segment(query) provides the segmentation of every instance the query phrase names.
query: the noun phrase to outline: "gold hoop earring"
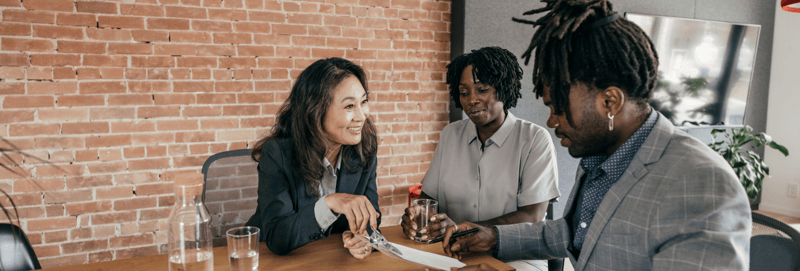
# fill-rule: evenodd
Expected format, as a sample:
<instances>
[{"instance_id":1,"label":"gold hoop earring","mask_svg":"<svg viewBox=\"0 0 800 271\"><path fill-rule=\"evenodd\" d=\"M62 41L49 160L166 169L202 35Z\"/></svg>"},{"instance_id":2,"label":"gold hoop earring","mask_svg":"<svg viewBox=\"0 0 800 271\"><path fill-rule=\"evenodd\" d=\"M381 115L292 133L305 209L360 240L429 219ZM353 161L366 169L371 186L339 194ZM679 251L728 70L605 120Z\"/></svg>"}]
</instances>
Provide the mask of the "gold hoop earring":
<instances>
[{"instance_id":1,"label":"gold hoop earring","mask_svg":"<svg viewBox=\"0 0 800 271\"><path fill-rule=\"evenodd\" d=\"M610 113L609 111L607 115L609 119L609 123L608 127L609 131L613 131L614 125L614 116L610 115Z\"/></svg>"}]
</instances>

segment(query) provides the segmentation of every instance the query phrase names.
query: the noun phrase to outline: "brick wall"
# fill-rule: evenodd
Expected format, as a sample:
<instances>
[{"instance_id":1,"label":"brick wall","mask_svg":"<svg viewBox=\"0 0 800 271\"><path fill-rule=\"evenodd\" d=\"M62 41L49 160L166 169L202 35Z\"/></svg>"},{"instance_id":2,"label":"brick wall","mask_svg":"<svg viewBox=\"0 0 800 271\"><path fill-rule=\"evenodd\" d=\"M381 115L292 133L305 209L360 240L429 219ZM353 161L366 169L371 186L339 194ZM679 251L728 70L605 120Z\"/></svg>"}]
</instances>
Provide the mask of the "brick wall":
<instances>
[{"instance_id":1,"label":"brick wall","mask_svg":"<svg viewBox=\"0 0 800 271\"><path fill-rule=\"evenodd\" d=\"M420 180L426 171L441 130L446 124L448 95L444 83L445 66L449 60L450 1L444 0L328 0L304 1L240 0L134 0L110 1L35 0L0 0L0 137L32 156L8 155L1 159L13 159L22 178L0 168L0 188L10 193L19 210L20 224L28 235L44 268L165 253L165 222L173 202L172 176L186 172L199 172L203 161L213 153L248 147L273 125L275 112L287 96L294 78L315 59L337 56L350 59L366 68L370 82L372 111L380 134L378 185L385 226L397 224L406 202L407 187ZM0 203L9 206L7 198L0 195Z\"/></svg>"}]
</instances>

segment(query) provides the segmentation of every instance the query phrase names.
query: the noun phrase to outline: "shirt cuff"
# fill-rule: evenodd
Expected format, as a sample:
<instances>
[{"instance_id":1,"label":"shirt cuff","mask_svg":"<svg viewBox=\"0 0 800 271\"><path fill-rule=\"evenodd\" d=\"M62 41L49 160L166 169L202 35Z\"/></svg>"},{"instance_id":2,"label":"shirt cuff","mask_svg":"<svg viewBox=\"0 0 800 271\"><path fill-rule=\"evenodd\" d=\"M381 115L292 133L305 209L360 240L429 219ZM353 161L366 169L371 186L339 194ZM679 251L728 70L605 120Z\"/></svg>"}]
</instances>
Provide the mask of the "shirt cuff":
<instances>
[{"instance_id":1,"label":"shirt cuff","mask_svg":"<svg viewBox=\"0 0 800 271\"><path fill-rule=\"evenodd\" d=\"M327 205L325 201L326 195L320 198L316 203L314 207L316 220L320 229L324 231L334 223L338 218L340 214L334 214Z\"/></svg>"}]
</instances>

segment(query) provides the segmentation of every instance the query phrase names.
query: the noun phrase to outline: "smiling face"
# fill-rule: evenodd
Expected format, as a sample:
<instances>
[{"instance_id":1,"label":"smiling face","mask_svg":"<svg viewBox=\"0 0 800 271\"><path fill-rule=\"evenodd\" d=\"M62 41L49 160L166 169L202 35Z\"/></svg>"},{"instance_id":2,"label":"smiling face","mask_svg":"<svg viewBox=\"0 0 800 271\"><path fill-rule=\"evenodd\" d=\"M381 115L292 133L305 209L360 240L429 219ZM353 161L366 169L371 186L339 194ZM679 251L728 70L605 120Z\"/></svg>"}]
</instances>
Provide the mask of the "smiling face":
<instances>
[{"instance_id":1,"label":"smiling face","mask_svg":"<svg viewBox=\"0 0 800 271\"><path fill-rule=\"evenodd\" d=\"M463 110L466 114L479 130L484 129L495 131L501 126L505 118L504 104L497 99L496 90L494 87L483 83L473 76L472 70L474 66L470 65L465 68L462 72L459 84L459 100Z\"/></svg>"},{"instance_id":2,"label":"smiling face","mask_svg":"<svg viewBox=\"0 0 800 271\"><path fill-rule=\"evenodd\" d=\"M542 98L544 105L550 107L550 115L547 121L547 126L555 129L556 136L561 139L561 145L568 148L569 154L573 157L578 158L605 153L608 148L612 145L609 141L608 119L598 113L597 106L596 95L590 94L587 87L582 84L576 84L571 87L569 95L569 108L565 109L570 111L573 127L567 119L566 112L556 115L554 109L550 95L550 88L545 85Z\"/></svg>"},{"instance_id":3,"label":"smiling face","mask_svg":"<svg viewBox=\"0 0 800 271\"><path fill-rule=\"evenodd\" d=\"M357 77L351 75L345 79L334 89L331 103L328 108L323 121L323 128L330 141L335 144L342 145L356 145L361 141L362 129L369 114L369 106L366 92Z\"/></svg>"}]
</instances>

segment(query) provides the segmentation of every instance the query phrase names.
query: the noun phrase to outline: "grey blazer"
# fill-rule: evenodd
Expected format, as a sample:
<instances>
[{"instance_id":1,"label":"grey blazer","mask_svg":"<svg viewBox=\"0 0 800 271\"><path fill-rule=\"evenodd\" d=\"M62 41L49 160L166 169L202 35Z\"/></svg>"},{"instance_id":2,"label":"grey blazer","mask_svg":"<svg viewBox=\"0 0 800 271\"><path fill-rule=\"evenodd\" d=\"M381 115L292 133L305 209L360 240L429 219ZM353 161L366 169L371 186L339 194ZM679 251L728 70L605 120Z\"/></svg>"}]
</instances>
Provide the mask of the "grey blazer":
<instances>
[{"instance_id":1,"label":"grey blazer","mask_svg":"<svg viewBox=\"0 0 800 271\"><path fill-rule=\"evenodd\" d=\"M569 258L577 271L584 270L748 270L751 226L751 214L746 194L730 166L716 153L698 140L675 128L664 116L659 114L658 121L624 173L605 195L589 228L581 251L577 259L570 253L572 236L569 224L564 218L544 222L498 226L498 258L503 260ZM579 185L575 185L567 202L566 210L572 210ZM576 183L581 181L583 173L579 168Z\"/></svg>"}]
</instances>

